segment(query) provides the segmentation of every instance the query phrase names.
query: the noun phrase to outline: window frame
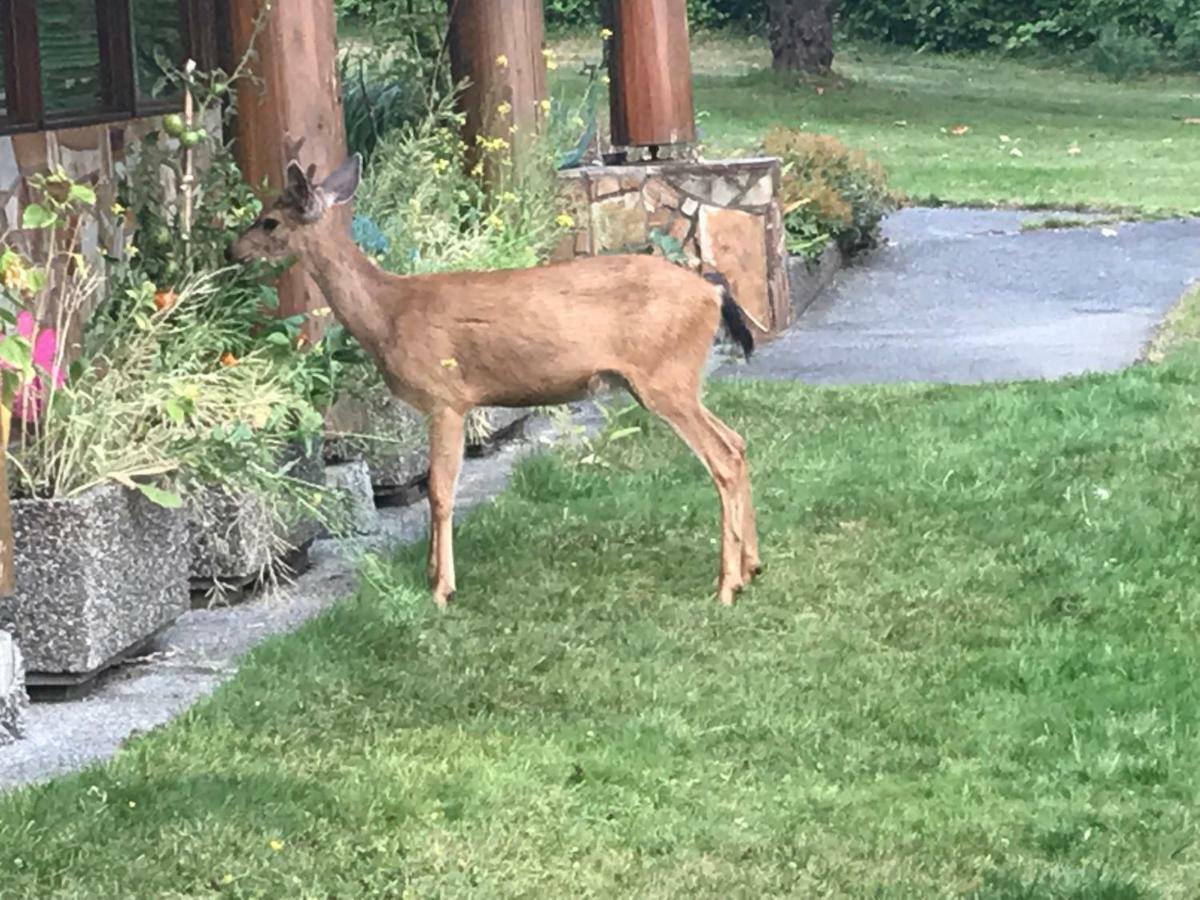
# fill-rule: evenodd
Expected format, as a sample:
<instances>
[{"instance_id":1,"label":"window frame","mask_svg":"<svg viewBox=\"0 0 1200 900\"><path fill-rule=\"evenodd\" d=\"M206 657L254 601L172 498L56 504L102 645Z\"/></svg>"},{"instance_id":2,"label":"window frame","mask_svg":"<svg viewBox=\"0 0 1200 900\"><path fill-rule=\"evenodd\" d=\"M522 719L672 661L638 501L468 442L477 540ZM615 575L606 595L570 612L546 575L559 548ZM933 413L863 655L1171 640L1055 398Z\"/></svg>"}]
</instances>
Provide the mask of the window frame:
<instances>
[{"instance_id":1,"label":"window frame","mask_svg":"<svg viewBox=\"0 0 1200 900\"><path fill-rule=\"evenodd\" d=\"M132 0L93 0L96 6L101 102L98 108L61 113L47 113L42 95L41 58L38 31L37 0L0 0L0 39L3 43L4 65L0 75L4 80L6 108L0 112L0 136L122 121L164 113L180 108L179 99L147 99L138 96L134 51ZM215 67L219 48L216 0L177 0L181 44L202 70Z\"/></svg>"}]
</instances>

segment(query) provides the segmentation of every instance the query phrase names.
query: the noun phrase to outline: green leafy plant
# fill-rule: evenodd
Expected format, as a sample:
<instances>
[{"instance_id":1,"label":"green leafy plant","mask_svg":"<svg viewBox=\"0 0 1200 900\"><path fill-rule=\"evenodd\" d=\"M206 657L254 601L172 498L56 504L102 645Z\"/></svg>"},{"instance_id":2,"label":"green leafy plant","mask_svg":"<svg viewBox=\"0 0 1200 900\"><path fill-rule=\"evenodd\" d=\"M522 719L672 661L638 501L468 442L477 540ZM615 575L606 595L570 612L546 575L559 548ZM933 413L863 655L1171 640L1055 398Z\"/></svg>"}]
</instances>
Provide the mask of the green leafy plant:
<instances>
[{"instance_id":1,"label":"green leafy plant","mask_svg":"<svg viewBox=\"0 0 1200 900\"><path fill-rule=\"evenodd\" d=\"M881 165L867 156L863 151L848 147L834 137L778 127L764 141L765 153L780 158L783 164L781 198L790 251L807 257L819 256L831 240L845 253L852 256L876 245L881 219L898 205L899 196L888 188L886 174Z\"/></svg>"},{"instance_id":2,"label":"green leafy plant","mask_svg":"<svg viewBox=\"0 0 1200 900\"><path fill-rule=\"evenodd\" d=\"M1188 65L1200 58L1200 10L1189 0L903 0L842 0L839 15L842 27L854 36L911 47L950 52L989 50L1063 52L1091 50L1092 62L1105 73L1120 72L1123 78L1165 63Z\"/></svg>"},{"instance_id":3,"label":"green leafy plant","mask_svg":"<svg viewBox=\"0 0 1200 900\"><path fill-rule=\"evenodd\" d=\"M553 152L547 141L526 140L518 152L511 133L480 138L475 157L460 137L462 121L451 94L437 101L431 111L420 123L399 129L381 142L360 197L358 209L377 223L391 244L381 263L389 270L408 273L528 267L545 261L565 230L574 224L563 210L554 173ZM491 184L484 184L485 165L495 165L496 178Z\"/></svg>"},{"instance_id":4,"label":"green leafy plant","mask_svg":"<svg viewBox=\"0 0 1200 900\"><path fill-rule=\"evenodd\" d=\"M1145 74L1153 68L1159 56L1159 47L1152 39L1123 29L1115 25L1109 25L1103 29L1091 50L1093 64L1099 72L1114 81L1122 81Z\"/></svg>"}]
</instances>

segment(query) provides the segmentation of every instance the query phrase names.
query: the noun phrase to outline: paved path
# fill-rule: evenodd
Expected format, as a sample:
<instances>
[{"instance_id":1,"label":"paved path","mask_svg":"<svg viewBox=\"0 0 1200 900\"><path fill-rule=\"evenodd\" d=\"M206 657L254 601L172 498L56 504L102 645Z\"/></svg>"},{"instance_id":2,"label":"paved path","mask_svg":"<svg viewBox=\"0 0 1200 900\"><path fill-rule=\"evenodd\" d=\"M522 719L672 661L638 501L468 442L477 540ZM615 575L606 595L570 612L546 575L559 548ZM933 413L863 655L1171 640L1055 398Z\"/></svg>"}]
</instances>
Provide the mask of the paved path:
<instances>
[{"instance_id":1,"label":"paved path","mask_svg":"<svg viewBox=\"0 0 1200 900\"><path fill-rule=\"evenodd\" d=\"M759 353L749 365L722 371L731 376L798 380L815 385L917 381L966 383L1045 378L1119 369L1135 362L1164 315L1200 274L1200 220L1187 220L1099 225L1083 228L1021 231L1021 224L1046 217L1025 212L911 208L888 219L884 231L889 243L860 264L840 273L833 288L803 315L795 327Z\"/></svg>"}]
</instances>

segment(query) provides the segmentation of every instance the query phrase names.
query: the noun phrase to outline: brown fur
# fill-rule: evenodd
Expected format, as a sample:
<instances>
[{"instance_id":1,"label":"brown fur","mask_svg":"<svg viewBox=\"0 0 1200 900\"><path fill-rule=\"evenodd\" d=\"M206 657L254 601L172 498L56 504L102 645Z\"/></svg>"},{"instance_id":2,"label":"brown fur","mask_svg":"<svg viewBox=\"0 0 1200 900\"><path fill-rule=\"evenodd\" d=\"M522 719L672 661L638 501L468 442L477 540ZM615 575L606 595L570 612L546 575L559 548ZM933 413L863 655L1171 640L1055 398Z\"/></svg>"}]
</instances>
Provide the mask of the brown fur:
<instances>
[{"instance_id":1,"label":"brown fur","mask_svg":"<svg viewBox=\"0 0 1200 900\"><path fill-rule=\"evenodd\" d=\"M703 407L700 396L702 374L714 336L720 326L722 289L658 257L610 255L526 270L400 276L380 270L353 244L344 215L358 180L358 163L349 172L345 165L318 187L296 165L289 169L289 190L230 248L233 259L296 257L316 281L334 314L376 360L391 391L429 418L431 531L429 571L436 603L446 605L456 592L451 527L455 485L461 464L464 416L477 405L516 406L557 404L585 397L598 381L614 380L627 386L642 404L669 423L708 467L722 501L722 543L718 598L727 605L760 568L745 446L741 438Z\"/></svg>"}]
</instances>

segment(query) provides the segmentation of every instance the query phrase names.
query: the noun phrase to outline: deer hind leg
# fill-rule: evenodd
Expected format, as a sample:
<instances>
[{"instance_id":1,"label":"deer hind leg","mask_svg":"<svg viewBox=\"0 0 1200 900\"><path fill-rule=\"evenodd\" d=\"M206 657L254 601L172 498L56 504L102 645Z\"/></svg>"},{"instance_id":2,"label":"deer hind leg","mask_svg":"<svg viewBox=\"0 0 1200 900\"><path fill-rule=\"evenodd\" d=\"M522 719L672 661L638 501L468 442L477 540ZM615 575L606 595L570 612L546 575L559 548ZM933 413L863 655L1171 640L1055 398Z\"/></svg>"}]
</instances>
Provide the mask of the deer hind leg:
<instances>
[{"instance_id":1,"label":"deer hind leg","mask_svg":"<svg viewBox=\"0 0 1200 900\"><path fill-rule=\"evenodd\" d=\"M742 475L740 487L742 502L742 565L743 579L747 584L762 572L762 566L759 550L756 522L756 514L753 502L750 474L745 442L738 433L705 408L705 412L713 427L721 433L727 447L740 458Z\"/></svg>"},{"instance_id":2,"label":"deer hind leg","mask_svg":"<svg viewBox=\"0 0 1200 900\"><path fill-rule=\"evenodd\" d=\"M717 589L718 598L722 604L733 605L737 592L746 584L743 567L744 496L745 466L743 457L737 453L699 400L698 393L690 390L681 395L668 396L643 383L632 382L637 394L645 406L669 424L704 464L715 484L721 504L721 558Z\"/></svg>"},{"instance_id":3,"label":"deer hind leg","mask_svg":"<svg viewBox=\"0 0 1200 900\"><path fill-rule=\"evenodd\" d=\"M440 608L448 605L454 598L456 587L452 537L454 500L457 480L461 466L464 447L464 416L447 408L431 417L429 428L430 444L429 501L430 505L430 550L429 571L434 601Z\"/></svg>"}]
</instances>

